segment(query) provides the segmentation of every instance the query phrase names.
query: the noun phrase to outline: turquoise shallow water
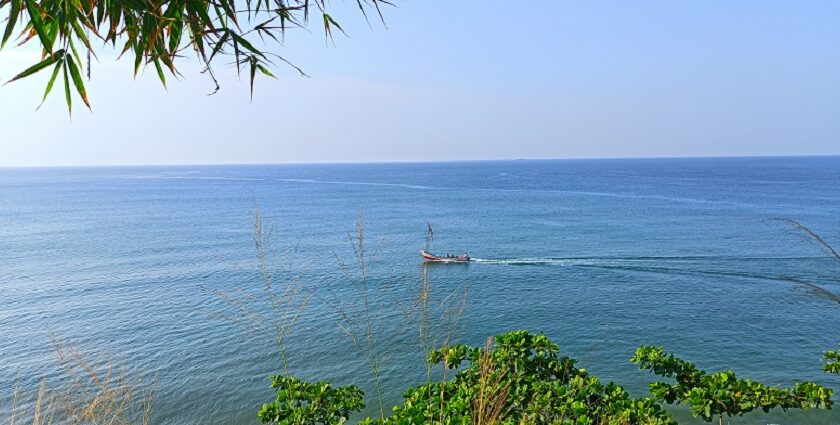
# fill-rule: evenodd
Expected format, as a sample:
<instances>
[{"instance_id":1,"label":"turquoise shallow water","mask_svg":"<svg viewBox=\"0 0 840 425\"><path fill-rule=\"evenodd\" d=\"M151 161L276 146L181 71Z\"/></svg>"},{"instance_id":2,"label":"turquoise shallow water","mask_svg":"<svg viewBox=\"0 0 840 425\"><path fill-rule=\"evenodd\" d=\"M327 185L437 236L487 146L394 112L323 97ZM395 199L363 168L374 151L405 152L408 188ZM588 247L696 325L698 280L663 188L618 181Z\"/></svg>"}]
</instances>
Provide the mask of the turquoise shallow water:
<instances>
[{"instance_id":1,"label":"turquoise shallow water","mask_svg":"<svg viewBox=\"0 0 840 425\"><path fill-rule=\"evenodd\" d=\"M742 375L777 385L807 378L840 389L840 380L820 373L820 354L840 342L840 305L789 283L788 278L804 279L840 293L840 266L771 218L796 217L840 246L840 158L797 158L667 159L475 162L462 163L30 169L0 169L0 389L7 398L14 384L33 392L41 375L58 381L50 335L89 351L113 351L133 371L157 375L156 423L253 423L258 406L272 397L266 376L280 370L271 339L242 329L217 317L226 308L212 290L259 290L251 232L254 202L275 225L279 247L300 246L293 268L314 295L288 343L292 369L305 378L360 384L372 395L370 375L338 328L330 297L352 299L338 261L353 256L347 238L362 213L370 249L372 304L382 313L376 324L388 359L383 373L386 403L398 403L403 388L424 381L424 371L414 320L406 316L423 270L416 252L423 247L425 224L431 222L437 235L432 249L442 253L470 251L477 263L426 268L433 287L433 318L446 294L469 287L457 340L480 345L486 336L521 327L546 333L596 375L623 384L631 393L641 395L652 377L627 362L637 344L660 344L707 369L731 368ZM839 423L837 411L790 415L752 416L732 421L741 424Z\"/></svg>"}]
</instances>

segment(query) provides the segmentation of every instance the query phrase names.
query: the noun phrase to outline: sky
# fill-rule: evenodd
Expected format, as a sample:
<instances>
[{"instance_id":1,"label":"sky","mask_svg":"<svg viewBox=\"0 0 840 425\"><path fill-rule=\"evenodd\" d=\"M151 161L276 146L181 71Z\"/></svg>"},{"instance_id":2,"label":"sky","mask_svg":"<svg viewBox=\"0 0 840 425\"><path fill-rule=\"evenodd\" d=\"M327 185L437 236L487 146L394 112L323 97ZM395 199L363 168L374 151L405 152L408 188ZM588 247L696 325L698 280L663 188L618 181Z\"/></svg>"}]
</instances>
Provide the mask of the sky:
<instances>
[{"instance_id":1,"label":"sky","mask_svg":"<svg viewBox=\"0 0 840 425\"><path fill-rule=\"evenodd\" d=\"M48 72L0 87L0 166L116 165L481 160L485 159L789 155L839 155L840 146L840 1L811 1L560 1L396 0L396 8L385 8L386 25L365 22L352 0L334 0L332 13L349 34L328 45L319 26L287 35L286 44L273 49L305 70L309 79L282 65L274 70L279 79L258 78L252 102L246 84L226 63L217 65L222 91L207 97L213 86L191 57L180 62L184 77L162 88L152 67L134 80L130 58L116 61L112 52L101 53L87 85L93 108L89 113L78 100L70 118L58 89L37 112ZM38 60L35 50L7 46L0 54L0 80L5 81Z\"/></svg>"}]
</instances>

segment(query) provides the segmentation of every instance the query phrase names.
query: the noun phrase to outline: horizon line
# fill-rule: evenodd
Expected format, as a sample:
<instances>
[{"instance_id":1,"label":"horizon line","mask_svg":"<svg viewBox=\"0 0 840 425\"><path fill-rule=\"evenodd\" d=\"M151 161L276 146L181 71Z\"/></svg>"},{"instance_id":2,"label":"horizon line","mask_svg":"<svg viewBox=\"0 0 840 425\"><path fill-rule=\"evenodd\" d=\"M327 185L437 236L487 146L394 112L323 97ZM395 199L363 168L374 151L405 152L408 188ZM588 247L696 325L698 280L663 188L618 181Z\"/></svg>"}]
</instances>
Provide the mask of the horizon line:
<instances>
[{"instance_id":1,"label":"horizon line","mask_svg":"<svg viewBox=\"0 0 840 425\"><path fill-rule=\"evenodd\" d=\"M194 166L198 167L227 166L260 166L283 165L348 165L401 164L416 164L494 162L538 161L569 161L614 160L655 160L678 159L737 159L760 158L825 158L840 157L840 154L759 154L755 155L687 155L665 156L602 156L580 157L528 158L467 159L431 160L381 160L359 161L333 161L265 162L233 162L161 163L133 164L120 163L110 164L73 164L51 165L0 165L0 169L75 168L120 168L143 167L185 167Z\"/></svg>"}]
</instances>

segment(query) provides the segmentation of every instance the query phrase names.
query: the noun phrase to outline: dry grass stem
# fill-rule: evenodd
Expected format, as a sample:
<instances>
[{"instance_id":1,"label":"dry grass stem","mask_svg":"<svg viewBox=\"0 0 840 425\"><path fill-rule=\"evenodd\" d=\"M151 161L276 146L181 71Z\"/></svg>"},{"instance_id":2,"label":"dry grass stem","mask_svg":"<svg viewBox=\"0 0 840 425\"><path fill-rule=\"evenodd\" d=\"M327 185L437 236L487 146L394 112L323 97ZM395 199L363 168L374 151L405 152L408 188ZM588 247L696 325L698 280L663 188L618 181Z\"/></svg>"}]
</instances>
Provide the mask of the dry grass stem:
<instances>
[{"instance_id":1,"label":"dry grass stem","mask_svg":"<svg viewBox=\"0 0 840 425\"><path fill-rule=\"evenodd\" d=\"M48 387L46 378L41 379L34 403L29 405L32 410L21 411L21 392L15 387L11 413L7 424L12 425L25 421L34 425L50 425L54 423L77 425L151 425L152 410L155 398L156 380L150 385L146 385L141 378L129 376L125 368L114 363L112 356L99 356L93 361L89 360L73 347L59 343L53 338L54 349L61 368L60 386Z\"/></svg>"},{"instance_id":2,"label":"dry grass stem","mask_svg":"<svg viewBox=\"0 0 840 425\"><path fill-rule=\"evenodd\" d=\"M499 423L503 417L504 408L506 403L510 388L510 382L502 384L504 380L507 370L498 370L493 362L492 353L494 341L492 337L488 337L479 365L479 393L476 399L472 401L472 423L475 425L494 425Z\"/></svg>"},{"instance_id":3,"label":"dry grass stem","mask_svg":"<svg viewBox=\"0 0 840 425\"><path fill-rule=\"evenodd\" d=\"M100 356L92 363L75 348L56 343L55 350L68 382L63 389L54 395L57 406L61 411L61 415L69 424L114 425L150 424L153 405L156 393L156 380L148 389L144 389L143 379L130 377L123 366L115 364L112 356Z\"/></svg>"},{"instance_id":4,"label":"dry grass stem","mask_svg":"<svg viewBox=\"0 0 840 425\"><path fill-rule=\"evenodd\" d=\"M20 391L18 386L15 386L13 393L11 407L11 411L9 421L9 425L15 425L17 414L18 405L20 397Z\"/></svg>"}]
</instances>

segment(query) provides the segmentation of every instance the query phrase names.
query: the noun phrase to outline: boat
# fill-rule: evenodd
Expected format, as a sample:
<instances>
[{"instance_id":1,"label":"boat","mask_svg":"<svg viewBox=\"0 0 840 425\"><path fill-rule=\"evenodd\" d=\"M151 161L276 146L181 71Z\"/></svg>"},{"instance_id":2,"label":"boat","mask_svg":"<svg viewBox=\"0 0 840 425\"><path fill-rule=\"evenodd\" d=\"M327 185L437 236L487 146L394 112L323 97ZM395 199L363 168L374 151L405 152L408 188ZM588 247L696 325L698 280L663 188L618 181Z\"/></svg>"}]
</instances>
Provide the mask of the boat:
<instances>
[{"instance_id":1,"label":"boat","mask_svg":"<svg viewBox=\"0 0 840 425\"><path fill-rule=\"evenodd\" d=\"M431 253L423 249L420 253L424 261L431 262L461 263L467 263L471 261L471 259L468 254L460 256L454 256L450 257L444 256L438 256Z\"/></svg>"}]
</instances>

